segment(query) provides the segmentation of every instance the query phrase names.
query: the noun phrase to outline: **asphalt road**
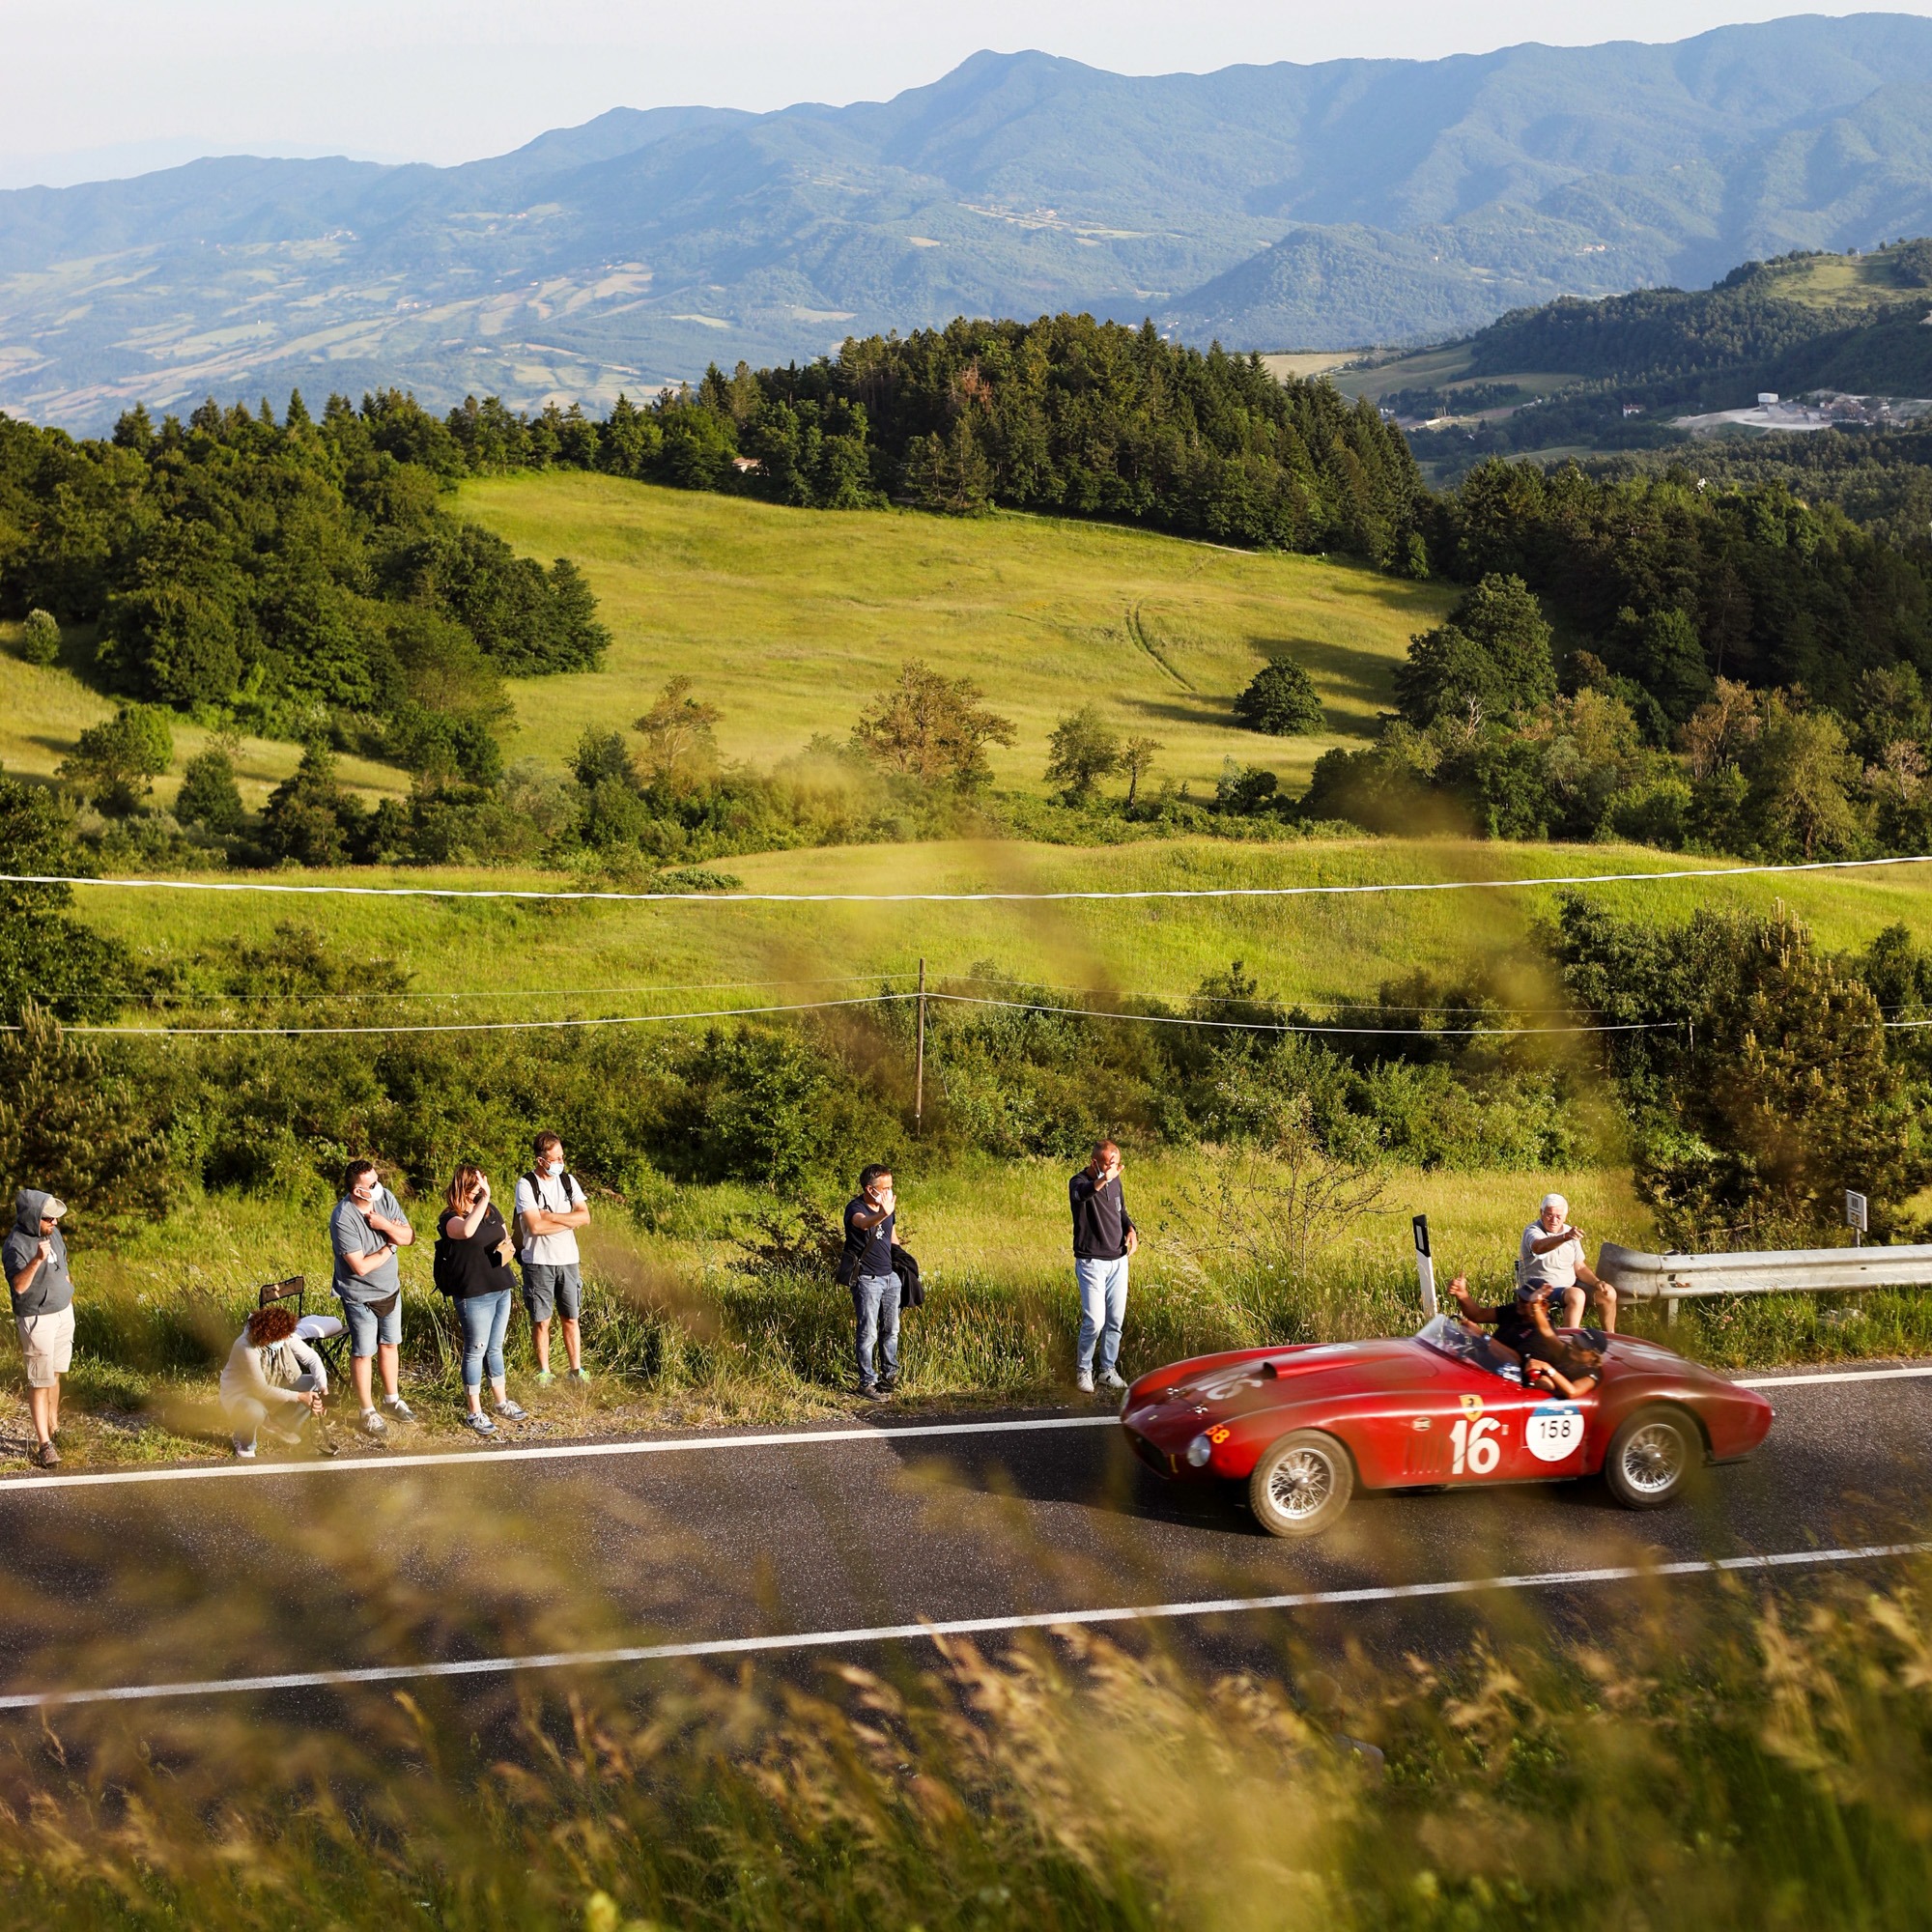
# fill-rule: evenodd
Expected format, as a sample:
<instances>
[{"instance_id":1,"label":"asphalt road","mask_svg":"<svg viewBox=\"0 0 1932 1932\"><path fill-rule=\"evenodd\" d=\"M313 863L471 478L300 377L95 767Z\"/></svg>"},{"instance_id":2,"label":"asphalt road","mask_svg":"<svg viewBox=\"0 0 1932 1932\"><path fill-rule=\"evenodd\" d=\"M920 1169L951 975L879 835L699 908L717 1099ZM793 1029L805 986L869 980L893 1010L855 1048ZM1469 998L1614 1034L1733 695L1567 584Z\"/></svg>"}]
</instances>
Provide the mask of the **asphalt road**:
<instances>
[{"instance_id":1,"label":"asphalt road","mask_svg":"<svg viewBox=\"0 0 1932 1932\"><path fill-rule=\"evenodd\" d=\"M312 1692L318 1673L433 1674L458 1670L475 1693L500 1693L508 1661L708 1650L728 1658L770 1643L787 1657L902 1648L922 1625L980 1621L990 1635L1020 1621L1163 1606L1161 1640L1219 1659L1268 1648L1288 1630L1317 1645L1353 1635L1377 1647L1453 1637L1472 1620L1535 1614L1577 1624L1641 1613L1644 1590L1699 1586L1670 1565L1793 1556L1792 1577L1812 1570L1820 1553L1914 1541L1932 1515L1932 1374L1765 1386L1779 1413L1769 1442L1750 1463L1711 1470L1695 1497L1663 1513L1629 1514L1595 1482L1358 1497L1335 1531L1311 1545L1269 1540L1232 1495L1167 1486L1137 1465L1112 1424L1068 1411L924 1434L900 1415L839 1433L731 1434L643 1450L600 1444L526 1456L504 1449L411 1461L406 1452L296 1469L267 1463L230 1476L146 1474L138 1481L24 1478L0 1487L0 1709L51 1693L242 1684ZM1194 1605L1287 1596L1305 1600L1208 1614ZM1459 1588L1489 1578L1552 1578L1507 1590Z\"/></svg>"}]
</instances>

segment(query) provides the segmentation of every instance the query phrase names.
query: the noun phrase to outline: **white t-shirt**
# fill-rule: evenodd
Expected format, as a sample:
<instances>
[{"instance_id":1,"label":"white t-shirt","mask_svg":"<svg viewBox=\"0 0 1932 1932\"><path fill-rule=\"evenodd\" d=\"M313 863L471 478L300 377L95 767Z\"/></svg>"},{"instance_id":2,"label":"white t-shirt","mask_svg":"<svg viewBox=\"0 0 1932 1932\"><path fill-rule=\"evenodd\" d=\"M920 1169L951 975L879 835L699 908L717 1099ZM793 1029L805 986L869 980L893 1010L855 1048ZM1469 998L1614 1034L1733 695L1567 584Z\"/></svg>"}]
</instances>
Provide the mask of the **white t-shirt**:
<instances>
[{"instance_id":1,"label":"white t-shirt","mask_svg":"<svg viewBox=\"0 0 1932 1932\"><path fill-rule=\"evenodd\" d=\"M526 1214L537 1209L554 1213L567 1212L585 1205L585 1196L573 1176L539 1176L534 1192L528 1174L519 1178L514 1203L514 1213ZM518 1252L520 1261L542 1265L570 1265L581 1262L575 1229L568 1230L530 1237ZM570 1181L568 1199L563 1188L566 1177Z\"/></svg>"},{"instance_id":2,"label":"white t-shirt","mask_svg":"<svg viewBox=\"0 0 1932 1932\"><path fill-rule=\"evenodd\" d=\"M1535 1252L1535 1243L1550 1238L1539 1222L1526 1227L1521 1239L1517 1274L1519 1288L1540 1287L1567 1289L1576 1285L1577 1267L1587 1260L1581 1242L1573 1235L1569 1239L1540 1255Z\"/></svg>"}]
</instances>

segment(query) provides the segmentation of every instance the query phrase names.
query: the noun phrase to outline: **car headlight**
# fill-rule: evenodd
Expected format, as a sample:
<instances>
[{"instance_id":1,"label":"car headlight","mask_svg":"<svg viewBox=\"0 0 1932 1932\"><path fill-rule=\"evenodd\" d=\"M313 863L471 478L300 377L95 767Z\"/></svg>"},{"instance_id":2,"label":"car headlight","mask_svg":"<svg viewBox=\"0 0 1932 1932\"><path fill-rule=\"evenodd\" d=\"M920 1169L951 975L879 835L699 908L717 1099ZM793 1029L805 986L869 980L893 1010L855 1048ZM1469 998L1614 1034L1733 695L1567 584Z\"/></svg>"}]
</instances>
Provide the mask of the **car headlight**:
<instances>
[{"instance_id":1,"label":"car headlight","mask_svg":"<svg viewBox=\"0 0 1932 1932\"><path fill-rule=\"evenodd\" d=\"M1213 1446L1208 1434L1203 1433L1196 1435L1189 1444L1185 1452L1185 1459L1190 1465L1197 1468L1205 1466L1210 1460Z\"/></svg>"}]
</instances>

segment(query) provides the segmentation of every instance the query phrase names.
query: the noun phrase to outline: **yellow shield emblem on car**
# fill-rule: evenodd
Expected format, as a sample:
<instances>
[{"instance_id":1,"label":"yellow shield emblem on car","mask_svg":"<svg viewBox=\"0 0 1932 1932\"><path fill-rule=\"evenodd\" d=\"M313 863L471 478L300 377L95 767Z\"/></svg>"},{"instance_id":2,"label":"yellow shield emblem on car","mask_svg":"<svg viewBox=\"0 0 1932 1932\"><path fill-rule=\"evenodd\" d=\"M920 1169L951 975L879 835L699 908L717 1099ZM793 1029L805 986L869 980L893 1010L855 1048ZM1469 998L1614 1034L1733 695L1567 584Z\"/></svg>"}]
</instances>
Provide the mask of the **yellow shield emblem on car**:
<instances>
[{"instance_id":1,"label":"yellow shield emblem on car","mask_svg":"<svg viewBox=\"0 0 1932 1932\"><path fill-rule=\"evenodd\" d=\"M1484 1405L1481 1396L1473 1393L1463 1393L1460 1398L1461 1406L1463 1412L1469 1419L1474 1420L1482 1415Z\"/></svg>"}]
</instances>

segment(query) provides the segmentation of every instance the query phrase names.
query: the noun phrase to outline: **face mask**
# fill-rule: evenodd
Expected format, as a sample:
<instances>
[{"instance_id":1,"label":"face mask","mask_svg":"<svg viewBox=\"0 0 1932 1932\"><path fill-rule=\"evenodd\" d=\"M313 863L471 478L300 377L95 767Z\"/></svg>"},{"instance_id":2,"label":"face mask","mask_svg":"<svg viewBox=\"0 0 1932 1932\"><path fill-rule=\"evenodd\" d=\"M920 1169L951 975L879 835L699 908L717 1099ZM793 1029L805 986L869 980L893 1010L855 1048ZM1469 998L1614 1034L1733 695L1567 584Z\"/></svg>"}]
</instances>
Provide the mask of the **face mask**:
<instances>
[{"instance_id":1,"label":"face mask","mask_svg":"<svg viewBox=\"0 0 1932 1932\"><path fill-rule=\"evenodd\" d=\"M561 1160L554 1159L547 1162L545 1166L545 1171L547 1175L554 1178L563 1171L563 1164Z\"/></svg>"}]
</instances>

